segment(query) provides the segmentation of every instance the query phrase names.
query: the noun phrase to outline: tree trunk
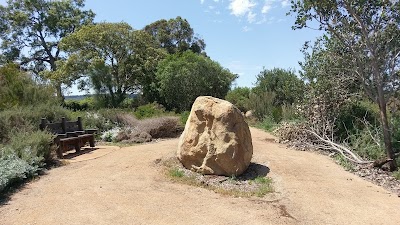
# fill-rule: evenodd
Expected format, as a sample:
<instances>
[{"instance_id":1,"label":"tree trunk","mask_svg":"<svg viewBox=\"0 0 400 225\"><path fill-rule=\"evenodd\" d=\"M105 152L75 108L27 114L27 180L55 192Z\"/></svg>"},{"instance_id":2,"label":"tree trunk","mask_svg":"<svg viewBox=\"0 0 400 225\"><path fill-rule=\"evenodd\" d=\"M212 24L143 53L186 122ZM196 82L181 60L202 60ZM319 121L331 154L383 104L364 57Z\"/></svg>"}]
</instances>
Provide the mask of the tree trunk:
<instances>
[{"instance_id":1,"label":"tree trunk","mask_svg":"<svg viewBox=\"0 0 400 225\"><path fill-rule=\"evenodd\" d=\"M383 88L378 87L378 102L380 110L380 114L381 124L383 131L384 142L386 151L387 158L392 160L388 162L390 171L393 171L397 169L396 161L393 159L395 159L391 141L391 132L390 132L388 120L387 115L386 104L383 93Z\"/></svg>"},{"instance_id":2,"label":"tree trunk","mask_svg":"<svg viewBox=\"0 0 400 225\"><path fill-rule=\"evenodd\" d=\"M57 84L55 86L58 100L62 103L64 103L65 98L62 92L62 90L61 83L57 82Z\"/></svg>"},{"instance_id":3,"label":"tree trunk","mask_svg":"<svg viewBox=\"0 0 400 225\"><path fill-rule=\"evenodd\" d=\"M62 92L62 83L58 81L54 81L57 83L55 85L57 97L61 104L62 103L63 105L65 98ZM57 65L56 65L54 57L50 56L50 63L51 69L52 71L56 71L57 69Z\"/></svg>"}]
</instances>

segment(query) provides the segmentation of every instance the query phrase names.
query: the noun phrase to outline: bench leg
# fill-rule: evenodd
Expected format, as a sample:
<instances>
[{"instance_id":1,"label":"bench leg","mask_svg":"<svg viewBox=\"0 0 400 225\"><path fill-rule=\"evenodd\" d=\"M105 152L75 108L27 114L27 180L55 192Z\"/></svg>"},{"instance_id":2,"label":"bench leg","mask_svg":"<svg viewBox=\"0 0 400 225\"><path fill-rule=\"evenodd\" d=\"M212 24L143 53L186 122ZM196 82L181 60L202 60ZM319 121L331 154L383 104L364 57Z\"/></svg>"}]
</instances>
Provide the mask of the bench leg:
<instances>
[{"instance_id":1,"label":"bench leg","mask_svg":"<svg viewBox=\"0 0 400 225\"><path fill-rule=\"evenodd\" d=\"M92 136L89 141L90 147L94 148L95 147L95 143L94 136Z\"/></svg>"},{"instance_id":2,"label":"bench leg","mask_svg":"<svg viewBox=\"0 0 400 225\"><path fill-rule=\"evenodd\" d=\"M80 144L80 141L76 141L74 144L76 152L80 152L80 146L81 148Z\"/></svg>"},{"instance_id":3,"label":"bench leg","mask_svg":"<svg viewBox=\"0 0 400 225\"><path fill-rule=\"evenodd\" d=\"M61 145L60 144L57 148L56 153L57 153L57 157L60 159L64 158L63 157L63 149Z\"/></svg>"}]
</instances>

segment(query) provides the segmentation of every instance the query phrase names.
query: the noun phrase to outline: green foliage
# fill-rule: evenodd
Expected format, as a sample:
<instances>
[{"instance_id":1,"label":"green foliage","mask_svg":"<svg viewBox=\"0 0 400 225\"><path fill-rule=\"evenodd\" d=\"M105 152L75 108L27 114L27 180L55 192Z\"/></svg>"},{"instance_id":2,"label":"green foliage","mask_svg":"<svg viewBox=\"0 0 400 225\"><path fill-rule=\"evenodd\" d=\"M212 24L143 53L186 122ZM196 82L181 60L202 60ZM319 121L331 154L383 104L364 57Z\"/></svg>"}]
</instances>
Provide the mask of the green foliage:
<instances>
[{"instance_id":1,"label":"green foliage","mask_svg":"<svg viewBox=\"0 0 400 225\"><path fill-rule=\"evenodd\" d=\"M51 144L53 140L53 136L46 132L41 131L25 132L14 132L13 133L8 144L0 148L0 192L4 191L11 185L24 179L37 175L37 172L43 168L45 162L50 160L53 154L54 149Z\"/></svg>"},{"instance_id":2,"label":"green foliage","mask_svg":"<svg viewBox=\"0 0 400 225\"><path fill-rule=\"evenodd\" d=\"M0 193L6 190L11 185L22 180L36 175L38 170L40 170L38 165L36 163L32 165L16 156L15 154L8 154L6 155L2 153L0 156ZM4 148L0 150L0 152L7 151L11 152L13 151L8 149ZM36 158L35 161L39 161ZM29 149L26 150L29 151Z\"/></svg>"},{"instance_id":3,"label":"green foliage","mask_svg":"<svg viewBox=\"0 0 400 225\"><path fill-rule=\"evenodd\" d=\"M102 101L106 103L108 107L118 107L128 95L140 89L140 81L144 81L146 77L153 77L159 61L164 58L165 52L157 47L156 43L148 33L138 30L134 30L131 26L126 23L109 23L104 22L93 25L84 26L78 31L64 38L61 43L63 49L71 54L67 61L60 64L59 72L63 74L74 74L79 77L89 75L90 79L85 83L83 80L81 87L85 87L90 86L96 91Z\"/></svg>"},{"instance_id":4,"label":"green foliage","mask_svg":"<svg viewBox=\"0 0 400 225\"><path fill-rule=\"evenodd\" d=\"M53 135L47 132L43 131L22 131L13 133L11 137L8 145L14 152L18 157L30 163L31 163L32 158L38 157L47 161L51 160L52 154L55 150L52 145L53 139ZM25 150L29 149L29 151Z\"/></svg>"},{"instance_id":5,"label":"green foliage","mask_svg":"<svg viewBox=\"0 0 400 225\"><path fill-rule=\"evenodd\" d=\"M398 113L393 113L392 117L391 118L391 127L393 128L392 133L392 145L395 152L400 152L400 112L396 112Z\"/></svg>"},{"instance_id":6,"label":"green foliage","mask_svg":"<svg viewBox=\"0 0 400 225\"><path fill-rule=\"evenodd\" d=\"M274 105L277 106L284 104L291 105L298 102L302 100L304 93L304 84L302 80L300 80L292 70L288 70L277 68L273 68L275 69L269 70L265 69L257 75L257 81L255 86L252 91L256 93L274 92L276 94L274 100Z\"/></svg>"},{"instance_id":7,"label":"green foliage","mask_svg":"<svg viewBox=\"0 0 400 225\"><path fill-rule=\"evenodd\" d=\"M271 184L272 182L272 180L270 178L266 177L259 176L255 178L254 181L255 183L260 184Z\"/></svg>"},{"instance_id":8,"label":"green foliage","mask_svg":"<svg viewBox=\"0 0 400 225\"><path fill-rule=\"evenodd\" d=\"M184 177L184 172L178 168L174 167L172 168L170 168L169 173L170 176L174 178L180 178Z\"/></svg>"},{"instance_id":9,"label":"green foliage","mask_svg":"<svg viewBox=\"0 0 400 225\"><path fill-rule=\"evenodd\" d=\"M254 179L255 183L259 184L259 188L257 190L255 194L258 197L262 197L269 193L273 192L272 180L270 178L264 177L258 177Z\"/></svg>"},{"instance_id":10,"label":"green foliage","mask_svg":"<svg viewBox=\"0 0 400 225\"><path fill-rule=\"evenodd\" d=\"M332 85L332 89L336 89L333 95L349 97L357 93L356 89L362 89L362 93L377 105L380 110L380 119L387 158L394 158L394 152L390 132L391 128L388 122L387 100L400 90L398 84L400 71L398 50L400 47L400 30L398 25L400 21L400 1L346 1L342 0L336 1L322 1L305 0L301 1L292 1L291 13L296 14L295 29L307 28L310 22L317 22L320 30L327 32L317 43L311 51L306 51L306 67L311 67L306 71L314 73L314 79L309 79L310 83L322 77L329 81L337 81L339 89ZM397 168L395 161L390 161L390 171ZM315 66L319 64L323 66Z\"/></svg>"},{"instance_id":11,"label":"green foliage","mask_svg":"<svg viewBox=\"0 0 400 225\"><path fill-rule=\"evenodd\" d=\"M274 122L276 121L270 117L269 118L268 116L264 118L261 122L257 123L257 125L256 126L261 129L271 132L277 127L278 123Z\"/></svg>"},{"instance_id":12,"label":"green foliage","mask_svg":"<svg viewBox=\"0 0 400 225\"><path fill-rule=\"evenodd\" d=\"M340 154L336 154L334 157L337 163L342 166L348 171L354 171L354 166L351 162L341 155Z\"/></svg>"},{"instance_id":13,"label":"green foliage","mask_svg":"<svg viewBox=\"0 0 400 225\"><path fill-rule=\"evenodd\" d=\"M381 159L385 156L385 152L382 134L381 128L376 126L368 125L362 129L354 131L356 133L349 135L349 141L352 148L357 154L366 159L372 160L376 160Z\"/></svg>"},{"instance_id":14,"label":"green foliage","mask_svg":"<svg viewBox=\"0 0 400 225\"><path fill-rule=\"evenodd\" d=\"M21 130L26 131L35 131L39 129L39 125L41 118L45 118L50 121L60 121L62 117L70 119L71 112L63 108L63 107L52 104L41 104L34 106L30 105L22 107L18 107L2 111L0 111L0 143L8 140L10 135L12 132Z\"/></svg>"},{"instance_id":15,"label":"green foliage","mask_svg":"<svg viewBox=\"0 0 400 225\"><path fill-rule=\"evenodd\" d=\"M303 119L297 109L292 105L287 105L285 104L281 106L282 112L281 110L282 120L285 121L296 121L301 120Z\"/></svg>"},{"instance_id":16,"label":"green foliage","mask_svg":"<svg viewBox=\"0 0 400 225\"><path fill-rule=\"evenodd\" d=\"M243 112L246 112L250 109L248 108L249 102L249 98L251 90L250 88L246 87L237 87L232 90L229 91L225 97L225 99L235 105L237 108Z\"/></svg>"},{"instance_id":17,"label":"green foliage","mask_svg":"<svg viewBox=\"0 0 400 225\"><path fill-rule=\"evenodd\" d=\"M37 74L46 71L42 75L52 80L57 87L58 95L61 95L61 83L69 84L77 78L71 74L59 74L48 72L48 66L53 72L57 70L56 62L62 59L62 52L59 47L59 43L61 39L79 29L82 25L92 23L94 16L94 12L82 10L84 4L84 0L53 1L47 0L9 0L6 5L0 7L0 37L2 41L3 57L3 61L10 62L16 60L20 61L30 70Z\"/></svg>"},{"instance_id":18,"label":"green foliage","mask_svg":"<svg viewBox=\"0 0 400 225\"><path fill-rule=\"evenodd\" d=\"M198 37L194 32L187 20L182 18L179 16L174 19L166 20L162 19L148 25L144 29L147 33L154 37L158 44L161 48L165 48L169 54L172 54L180 52L184 52L190 50L196 53L201 53L205 48L205 44L204 40Z\"/></svg>"},{"instance_id":19,"label":"green foliage","mask_svg":"<svg viewBox=\"0 0 400 225\"><path fill-rule=\"evenodd\" d=\"M29 105L33 105L40 104L46 102L54 102L53 94L54 90L49 86L42 84L38 84L33 81L27 73L21 72L18 66L14 64L7 64L0 67L0 110L11 108L16 106Z\"/></svg>"},{"instance_id":20,"label":"green foliage","mask_svg":"<svg viewBox=\"0 0 400 225\"><path fill-rule=\"evenodd\" d=\"M169 110L175 109L178 111L182 111L189 110L197 97L206 95L220 98L224 98L229 90L231 83L238 77L222 67L216 62L208 58L189 51L187 51L181 54L170 55L158 65L157 78L159 82L159 88L162 99L161 103Z\"/></svg>"},{"instance_id":21,"label":"green foliage","mask_svg":"<svg viewBox=\"0 0 400 225\"><path fill-rule=\"evenodd\" d=\"M260 121L262 121L265 117L269 117L272 118L273 110L275 106L274 107L274 102L276 94L275 93L266 91L267 92L257 93L251 92L249 96L249 108L253 110L253 113L256 118Z\"/></svg>"},{"instance_id":22,"label":"green foliage","mask_svg":"<svg viewBox=\"0 0 400 225\"><path fill-rule=\"evenodd\" d=\"M399 169L391 174L394 176L397 180L400 180L400 169Z\"/></svg>"},{"instance_id":23,"label":"green foliage","mask_svg":"<svg viewBox=\"0 0 400 225\"><path fill-rule=\"evenodd\" d=\"M165 108L161 105L157 103L151 103L137 107L134 113L135 117L139 119L155 117L158 116L167 114L166 113Z\"/></svg>"},{"instance_id":24,"label":"green foliage","mask_svg":"<svg viewBox=\"0 0 400 225\"><path fill-rule=\"evenodd\" d=\"M190 111L182 111L184 112L180 113L180 122L184 127L189 117L190 113Z\"/></svg>"},{"instance_id":25,"label":"green foliage","mask_svg":"<svg viewBox=\"0 0 400 225\"><path fill-rule=\"evenodd\" d=\"M355 102L350 102L344 105L338 110L338 114L337 119L335 124L336 128L335 132L335 136L341 141L345 140L348 136L356 133L361 130L365 129L365 122L374 126L375 127L379 126L379 110L376 105L368 101L357 101Z\"/></svg>"}]
</instances>

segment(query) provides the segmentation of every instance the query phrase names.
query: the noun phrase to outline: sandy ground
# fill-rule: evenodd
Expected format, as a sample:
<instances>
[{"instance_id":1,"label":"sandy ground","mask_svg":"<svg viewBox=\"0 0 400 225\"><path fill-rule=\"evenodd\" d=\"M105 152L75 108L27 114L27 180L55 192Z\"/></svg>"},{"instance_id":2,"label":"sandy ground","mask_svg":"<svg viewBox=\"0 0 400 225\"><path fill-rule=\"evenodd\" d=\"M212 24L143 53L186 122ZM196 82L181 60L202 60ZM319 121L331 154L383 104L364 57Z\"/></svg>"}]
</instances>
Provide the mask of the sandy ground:
<instances>
[{"instance_id":1,"label":"sandy ground","mask_svg":"<svg viewBox=\"0 0 400 225\"><path fill-rule=\"evenodd\" d=\"M151 144L123 148L111 147L101 147L97 150L70 159L68 165L51 170L38 180L28 184L17 193L4 205L0 206L0 225L55 224L225 224L395 224L400 224L400 197L345 171L328 157L309 152L303 152L287 149L282 145L265 140L272 137L262 131L252 128L254 151L253 161L269 167L270 172L267 176L273 177L276 193L262 198L236 198L220 195L206 189L171 182L164 177L155 161L172 156L176 150L178 140L174 139Z\"/></svg>"}]
</instances>

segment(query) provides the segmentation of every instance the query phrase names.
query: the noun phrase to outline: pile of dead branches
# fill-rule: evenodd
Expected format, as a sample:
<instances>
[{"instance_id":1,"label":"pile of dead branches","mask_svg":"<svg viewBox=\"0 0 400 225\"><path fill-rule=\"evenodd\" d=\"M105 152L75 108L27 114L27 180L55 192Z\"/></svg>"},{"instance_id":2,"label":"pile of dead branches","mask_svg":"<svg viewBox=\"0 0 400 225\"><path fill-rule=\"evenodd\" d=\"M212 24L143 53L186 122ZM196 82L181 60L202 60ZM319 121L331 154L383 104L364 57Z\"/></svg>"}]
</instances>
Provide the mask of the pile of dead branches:
<instances>
[{"instance_id":1,"label":"pile of dead branches","mask_svg":"<svg viewBox=\"0 0 400 225\"><path fill-rule=\"evenodd\" d=\"M278 138L279 142L286 143L290 146L300 150L312 149L330 152L331 153L337 153L339 154L351 162L358 164L369 164L373 165L374 161L367 161L363 159L354 152L347 146L345 144L341 144L335 143L333 132L329 131L326 129L321 132L321 129L315 130L310 124L304 123L283 123L280 127L276 129L274 133ZM331 128L333 127L328 125L326 128Z\"/></svg>"}]
</instances>

